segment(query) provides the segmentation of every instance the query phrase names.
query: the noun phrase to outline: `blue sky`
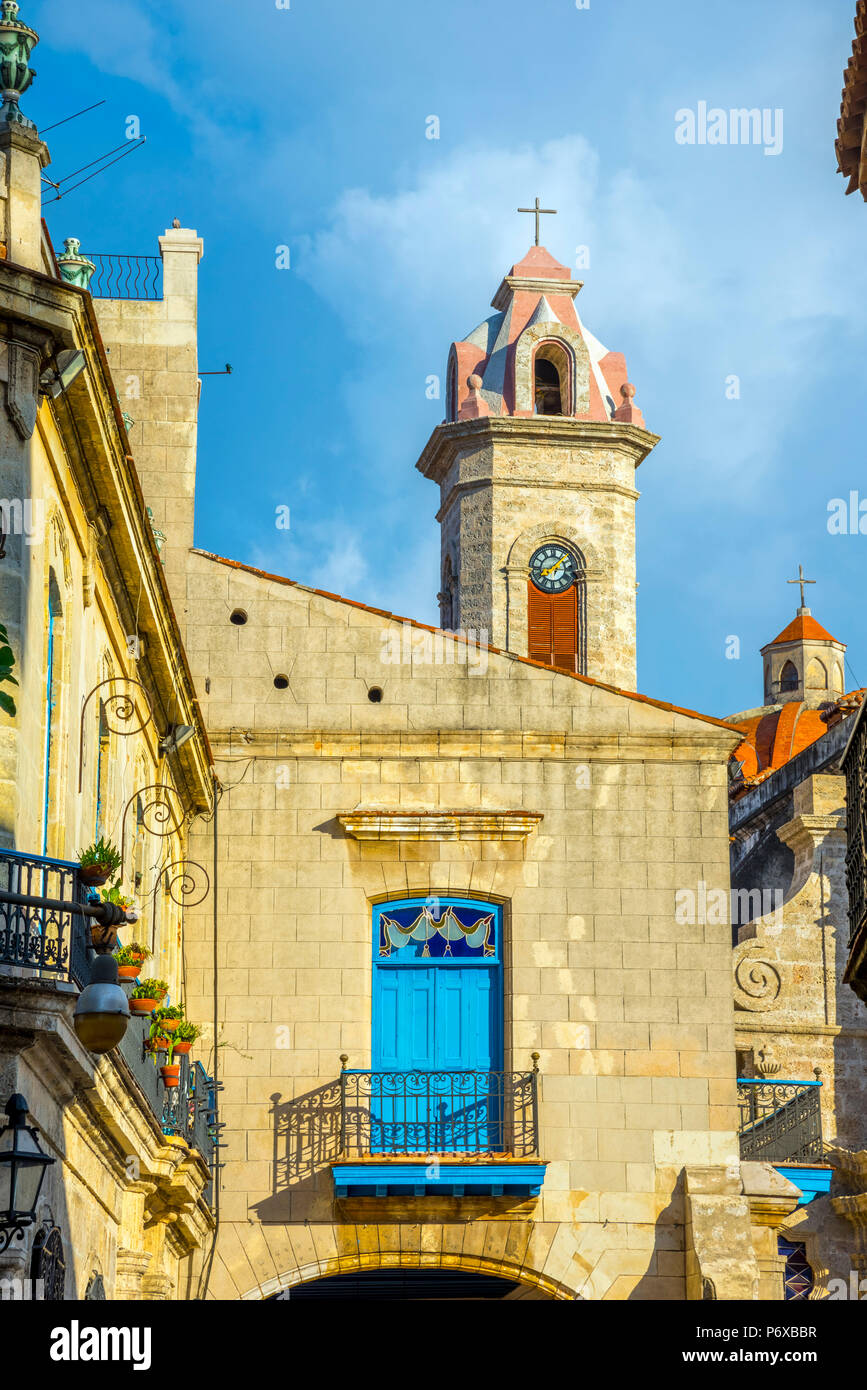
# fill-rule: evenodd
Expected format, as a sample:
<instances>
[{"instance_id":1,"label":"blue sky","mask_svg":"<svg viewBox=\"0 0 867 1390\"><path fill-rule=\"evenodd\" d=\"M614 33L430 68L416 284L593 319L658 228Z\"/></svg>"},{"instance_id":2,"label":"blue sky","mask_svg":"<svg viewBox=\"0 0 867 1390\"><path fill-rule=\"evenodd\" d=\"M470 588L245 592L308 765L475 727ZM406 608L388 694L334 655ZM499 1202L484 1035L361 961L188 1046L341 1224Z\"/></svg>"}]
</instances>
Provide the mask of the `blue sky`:
<instances>
[{"instance_id":1,"label":"blue sky","mask_svg":"<svg viewBox=\"0 0 867 1390\"><path fill-rule=\"evenodd\" d=\"M407 3L403 0L292 0L288 9L267 0L78 0L74 7L24 0L21 17L40 32L36 83L21 106L42 128L103 97L105 106L48 134L56 179L123 142L127 117L138 115L147 146L46 210L55 244L74 234L88 250L155 254L157 237L176 215L206 240L200 275L200 368L234 366L233 376L205 378L200 417L196 544L421 620L436 621L439 562L436 490L413 467L444 406L426 396L427 377L444 374L448 345L484 318L497 283L532 241L532 220L514 212L537 196L560 210L542 235L551 252L572 265L578 245L590 250L579 307L587 327L610 349L624 352L648 424L663 440L638 473L639 690L717 715L761 703L760 648L793 617L797 591L785 584L801 562L816 583L807 602L833 634L849 644L847 686L867 684L867 609L863 597L867 536L828 534L828 501L867 489L862 439L867 209L858 195L846 199L833 150L843 73L853 37L854 0L594 1L580 11L572 0ZM783 151L768 157L761 147L677 144L675 112L707 105L783 110ZM275 508L291 507L291 531L275 528ZM428 116L440 118L440 140L425 138ZM290 246L291 269L275 267L279 246ZM740 660L726 659L728 637L740 638ZM731 375L740 378L740 399L726 398Z\"/></svg>"}]
</instances>

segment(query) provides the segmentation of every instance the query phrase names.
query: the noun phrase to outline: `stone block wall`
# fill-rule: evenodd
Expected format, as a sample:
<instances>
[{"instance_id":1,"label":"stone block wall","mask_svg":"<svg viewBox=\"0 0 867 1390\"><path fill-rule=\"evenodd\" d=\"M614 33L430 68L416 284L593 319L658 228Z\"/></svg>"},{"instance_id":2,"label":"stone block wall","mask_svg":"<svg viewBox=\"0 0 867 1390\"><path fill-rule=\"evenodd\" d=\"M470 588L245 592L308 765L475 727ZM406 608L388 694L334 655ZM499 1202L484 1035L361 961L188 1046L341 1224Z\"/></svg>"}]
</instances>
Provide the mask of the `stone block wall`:
<instances>
[{"instance_id":1,"label":"stone block wall","mask_svg":"<svg viewBox=\"0 0 867 1390\"><path fill-rule=\"evenodd\" d=\"M576 547L585 559L587 579L587 675L630 691L636 688L635 471L637 454L635 440L605 435L607 427L548 417L509 421L507 430L463 441L456 435L453 455L440 476L442 561L457 577L453 627L487 633L490 644L527 656L527 586L531 554L544 541L556 538Z\"/></svg>"},{"instance_id":2,"label":"stone block wall","mask_svg":"<svg viewBox=\"0 0 867 1390\"><path fill-rule=\"evenodd\" d=\"M181 631L185 623L185 562L193 539L197 420L200 385L197 363L197 269L204 245L193 229L168 229L159 241L163 265L163 292L160 300L96 299L94 303L113 378L123 411L134 420L128 438L146 501L153 513L153 523L166 537L162 557Z\"/></svg>"},{"instance_id":3,"label":"stone block wall","mask_svg":"<svg viewBox=\"0 0 867 1390\"><path fill-rule=\"evenodd\" d=\"M725 758L734 738L723 729L491 653L486 670L432 664L424 631L412 629L410 658L396 665L382 661L394 623L367 610L194 555L188 580L199 620L189 634L190 658L200 687L224 792L218 812L218 975L224 1134L220 1296L245 1296L279 1275L263 1241L354 1240L354 1213L333 1198L327 1143L297 1152L279 1129L288 1103L314 1104L338 1078L342 1052L360 1069L371 1061L371 903L404 894L456 893L498 898L506 904L506 1069L529 1069L531 1052L539 1051L541 1154L548 1164L542 1195L525 1215L506 1199L457 1203L459 1215L486 1226L520 1219L554 1236L537 1276L553 1279L575 1297L684 1297L684 1165L737 1165L729 928L676 923L675 892L703 881L727 880L728 842ZM458 840L359 841L346 834L337 817L359 807L540 812L544 820L525 841ZM190 1007L206 1011L212 986L210 924L204 907L187 914ZM448 1225L441 1198L397 1216L393 1199L383 1199L379 1215L363 1214L378 1229ZM193 834L192 857L207 856L207 833ZM249 615L241 628L228 623L236 606ZM286 670L290 688L275 689L273 673ZM367 699L374 684L384 692L380 703Z\"/></svg>"}]
</instances>

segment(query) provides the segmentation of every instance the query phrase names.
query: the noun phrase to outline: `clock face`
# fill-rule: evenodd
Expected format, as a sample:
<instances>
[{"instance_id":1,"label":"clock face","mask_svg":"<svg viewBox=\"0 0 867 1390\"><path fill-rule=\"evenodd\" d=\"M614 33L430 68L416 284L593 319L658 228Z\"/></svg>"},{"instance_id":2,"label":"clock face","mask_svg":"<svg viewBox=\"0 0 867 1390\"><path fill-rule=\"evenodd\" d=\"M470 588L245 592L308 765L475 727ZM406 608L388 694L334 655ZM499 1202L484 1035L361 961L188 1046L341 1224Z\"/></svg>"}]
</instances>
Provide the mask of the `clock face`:
<instances>
[{"instance_id":1,"label":"clock face","mask_svg":"<svg viewBox=\"0 0 867 1390\"><path fill-rule=\"evenodd\" d=\"M535 552L530 561L530 575L535 585L542 591L555 594L566 591L577 579L577 568L574 556L562 545L552 542L541 547Z\"/></svg>"}]
</instances>

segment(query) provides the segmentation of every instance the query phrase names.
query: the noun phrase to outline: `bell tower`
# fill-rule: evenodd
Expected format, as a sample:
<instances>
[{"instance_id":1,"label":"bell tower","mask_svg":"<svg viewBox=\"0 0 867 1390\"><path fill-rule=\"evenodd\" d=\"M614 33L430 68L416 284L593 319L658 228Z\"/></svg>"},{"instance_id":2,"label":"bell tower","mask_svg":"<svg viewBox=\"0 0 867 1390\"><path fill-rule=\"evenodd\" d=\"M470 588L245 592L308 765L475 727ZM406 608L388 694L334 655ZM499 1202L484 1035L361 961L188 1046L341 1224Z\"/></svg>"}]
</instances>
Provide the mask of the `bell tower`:
<instances>
[{"instance_id":1,"label":"bell tower","mask_svg":"<svg viewBox=\"0 0 867 1390\"><path fill-rule=\"evenodd\" d=\"M495 312L465 338L451 345L448 364L446 420L435 429L416 466L440 487L441 565L440 617L443 628L475 632L492 645L628 689L636 685L635 470L659 440L645 428L621 353L609 352L583 326L574 303L583 285L538 242L540 209L536 199L536 243L505 277L491 302Z\"/></svg>"}]
</instances>

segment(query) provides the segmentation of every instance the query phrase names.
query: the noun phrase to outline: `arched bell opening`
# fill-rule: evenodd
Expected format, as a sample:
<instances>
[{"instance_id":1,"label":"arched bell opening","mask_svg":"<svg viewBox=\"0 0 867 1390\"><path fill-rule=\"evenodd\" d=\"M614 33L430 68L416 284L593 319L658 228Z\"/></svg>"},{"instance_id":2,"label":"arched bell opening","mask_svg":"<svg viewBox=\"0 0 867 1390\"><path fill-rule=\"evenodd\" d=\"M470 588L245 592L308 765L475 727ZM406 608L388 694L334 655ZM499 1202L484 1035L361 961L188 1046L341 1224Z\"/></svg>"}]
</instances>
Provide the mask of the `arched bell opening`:
<instances>
[{"instance_id":1,"label":"arched bell opening","mask_svg":"<svg viewBox=\"0 0 867 1390\"><path fill-rule=\"evenodd\" d=\"M783 667L780 679L780 690L783 692L788 692L797 691L799 684L799 679L796 666L791 661L787 661Z\"/></svg>"},{"instance_id":2,"label":"arched bell opening","mask_svg":"<svg viewBox=\"0 0 867 1390\"><path fill-rule=\"evenodd\" d=\"M571 356L565 345L556 341L544 341L537 347L533 360L534 382L534 413L541 415L572 415L572 365Z\"/></svg>"}]
</instances>

